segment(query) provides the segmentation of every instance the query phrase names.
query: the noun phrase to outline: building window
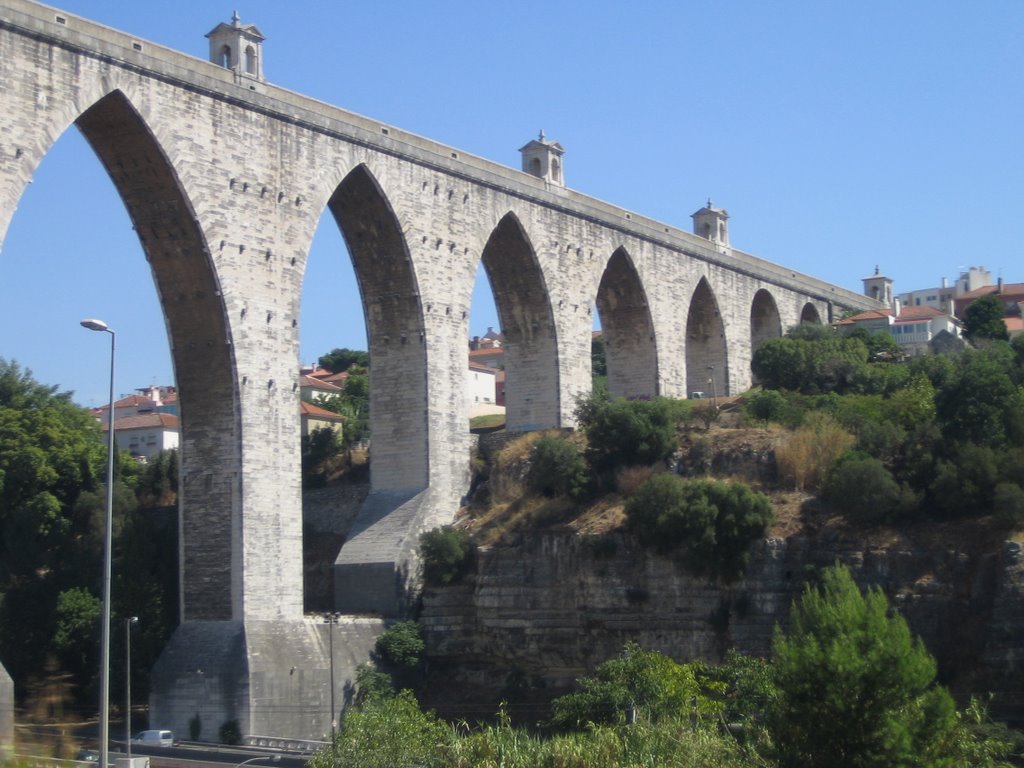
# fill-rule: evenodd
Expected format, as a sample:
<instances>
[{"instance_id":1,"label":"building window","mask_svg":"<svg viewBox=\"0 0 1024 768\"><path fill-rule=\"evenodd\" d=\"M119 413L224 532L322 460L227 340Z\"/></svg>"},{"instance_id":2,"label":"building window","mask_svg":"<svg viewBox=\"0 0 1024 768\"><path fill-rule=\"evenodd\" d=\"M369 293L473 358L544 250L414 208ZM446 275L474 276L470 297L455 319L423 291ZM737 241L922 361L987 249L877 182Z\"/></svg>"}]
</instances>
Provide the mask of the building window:
<instances>
[{"instance_id":1,"label":"building window","mask_svg":"<svg viewBox=\"0 0 1024 768\"><path fill-rule=\"evenodd\" d=\"M256 75L257 69L256 54L255 49L251 46L247 46L245 53L245 70L247 74Z\"/></svg>"},{"instance_id":2,"label":"building window","mask_svg":"<svg viewBox=\"0 0 1024 768\"><path fill-rule=\"evenodd\" d=\"M224 68L231 69L231 50L230 46L225 45L221 48L219 62Z\"/></svg>"}]
</instances>

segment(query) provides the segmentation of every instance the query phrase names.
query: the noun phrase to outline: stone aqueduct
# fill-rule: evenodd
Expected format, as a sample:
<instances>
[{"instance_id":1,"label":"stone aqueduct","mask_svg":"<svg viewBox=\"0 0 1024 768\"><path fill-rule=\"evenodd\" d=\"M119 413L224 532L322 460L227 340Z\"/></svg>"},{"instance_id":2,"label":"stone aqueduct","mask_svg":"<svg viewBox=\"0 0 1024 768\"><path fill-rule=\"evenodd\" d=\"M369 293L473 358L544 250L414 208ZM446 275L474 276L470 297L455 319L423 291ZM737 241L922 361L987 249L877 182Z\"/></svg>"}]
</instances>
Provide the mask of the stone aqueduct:
<instances>
[{"instance_id":1,"label":"stone aqueduct","mask_svg":"<svg viewBox=\"0 0 1024 768\"><path fill-rule=\"evenodd\" d=\"M1 0L0 10L0 239L39 163L60 134L74 124L94 149L125 203L150 265L167 324L181 405L181 624L154 673L152 722L184 732L194 712L212 725L237 717L244 732L318 736L329 731L326 628L303 615L298 396L299 302L308 249L322 213L329 209L346 239L359 284L372 362L372 490L334 567L338 611L399 615L418 534L450 519L468 485L464 386L470 301L478 263L486 267L507 341L507 416L512 429L571 426L574 398L589 389L592 309L596 304L606 337L610 390L624 396L670 395L705 389L711 365L721 394L749 387L752 349L801 320L829 321L838 309L876 306L870 299L729 248L727 236L699 237L567 190L550 172L535 177L275 87L242 71L194 58L26 0ZM352 619L338 626L338 691L378 630L379 622Z\"/></svg>"}]
</instances>

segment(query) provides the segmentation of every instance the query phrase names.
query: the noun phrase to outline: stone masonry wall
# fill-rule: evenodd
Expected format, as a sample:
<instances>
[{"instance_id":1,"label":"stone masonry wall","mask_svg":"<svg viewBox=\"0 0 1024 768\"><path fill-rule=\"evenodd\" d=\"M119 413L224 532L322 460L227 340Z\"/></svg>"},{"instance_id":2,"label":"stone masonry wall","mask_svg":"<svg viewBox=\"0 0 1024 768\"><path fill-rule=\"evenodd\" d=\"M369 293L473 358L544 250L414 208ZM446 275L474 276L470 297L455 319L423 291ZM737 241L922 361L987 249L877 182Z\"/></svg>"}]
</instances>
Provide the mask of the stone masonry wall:
<instances>
[{"instance_id":1,"label":"stone masonry wall","mask_svg":"<svg viewBox=\"0 0 1024 768\"><path fill-rule=\"evenodd\" d=\"M881 587L938 659L941 680L959 694L994 692L993 712L1020 722L1024 673L1018 639L1024 629L1024 583L1019 544L1008 543L1000 553L970 554L941 547L906 546L890 549L867 548L854 541L800 537L765 540L757 544L745 579L729 587L691 576L671 560L646 552L623 533L591 537L538 532L513 545L481 551L476 575L464 584L425 592L421 617L432 675L426 686L431 704L450 716L492 715L501 697L539 717L545 703L608 658L618 655L629 639L679 660L719 661L727 648L767 657L775 627L786 623L791 602L799 595L807 578L838 560L850 566L858 583Z\"/></svg>"}]
</instances>

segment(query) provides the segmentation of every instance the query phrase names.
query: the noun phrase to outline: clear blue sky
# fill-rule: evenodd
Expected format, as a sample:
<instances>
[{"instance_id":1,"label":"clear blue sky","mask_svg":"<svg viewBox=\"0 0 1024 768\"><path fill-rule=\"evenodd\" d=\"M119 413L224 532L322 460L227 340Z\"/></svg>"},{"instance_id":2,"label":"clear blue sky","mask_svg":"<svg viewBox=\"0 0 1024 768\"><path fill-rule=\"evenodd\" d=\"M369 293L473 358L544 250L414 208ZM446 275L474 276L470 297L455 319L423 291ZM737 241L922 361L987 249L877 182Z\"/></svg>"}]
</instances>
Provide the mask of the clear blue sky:
<instances>
[{"instance_id":1,"label":"clear blue sky","mask_svg":"<svg viewBox=\"0 0 1024 768\"><path fill-rule=\"evenodd\" d=\"M183 0L171 3L68 0L61 8L204 59L206 33L236 10L265 33L265 76L278 85L517 168L519 148L541 130L564 145L568 187L688 230L689 216L709 198L729 210L733 246L857 291L878 263L900 291L934 286L966 265L983 265L1010 281L1024 281L1024 3L1014 0L969 3L944 0L765 2L761 0L501 3L484 0L361 2L238 0L237 5ZM0 254L0 304L9 320L0 326L0 355L31 368L39 380L76 391L76 401L91 405L106 401L106 339L78 327L81 317L102 317L119 331L117 392L173 380L165 330L146 262L118 197L95 157L72 127L46 157L18 208ZM364 347L365 332L359 316L338 320L338 301L358 302L347 254L333 222L324 218L311 257L302 313L302 359L308 362L335 346ZM497 325L485 281L474 303L472 333Z\"/></svg>"}]
</instances>

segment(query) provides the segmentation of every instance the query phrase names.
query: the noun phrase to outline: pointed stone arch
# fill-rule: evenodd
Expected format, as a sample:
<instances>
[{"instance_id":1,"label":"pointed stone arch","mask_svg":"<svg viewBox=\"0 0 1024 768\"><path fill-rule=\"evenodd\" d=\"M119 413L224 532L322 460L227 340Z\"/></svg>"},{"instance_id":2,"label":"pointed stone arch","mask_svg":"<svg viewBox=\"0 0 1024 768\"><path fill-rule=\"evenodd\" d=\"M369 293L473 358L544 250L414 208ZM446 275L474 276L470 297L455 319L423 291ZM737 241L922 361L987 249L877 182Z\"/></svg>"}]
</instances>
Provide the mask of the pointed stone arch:
<instances>
[{"instance_id":1,"label":"pointed stone arch","mask_svg":"<svg viewBox=\"0 0 1024 768\"><path fill-rule=\"evenodd\" d=\"M611 255L599 284L596 300L604 339L608 373L608 388L610 396L637 397L650 397L658 394L658 360L654 328L647 296L639 275L626 250L620 247Z\"/></svg>"},{"instance_id":2,"label":"pointed stone arch","mask_svg":"<svg viewBox=\"0 0 1024 768\"><path fill-rule=\"evenodd\" d=\"M816 306L811 302L807 302L802 308L800 316L800 324L809 323L821 325L822 322L820 314Z\"/></svg>"},{"instance_id":3,"label":"pointed stone arch","mask_svg":"<svg viewBox=\"0 0 1024 768\"><path fill-rule=\"evenodd\" d=\"M117 89L98 100L74 121L110 176L125 205L152 270L167 327L178 393L181 436L181 486L179 498L183 559L182 620L231 619L241 597L236 593L232 570L234 555L234 517L237 505L237 474L220 471L226 466L239 466L241 447L238 400L233 349L221 291L206 239L174 168L148 126L124 94ZM188 536L189 531L203 531L202 536Z\"/></svg>"},{"instance_id":4,"label":"pointed stone arch","mask_svg":"<svg viewBox=\"0 0 1024 768\"><path fill-rule=\"evenodd\" d=\"M751 304L750 321L751 344L750 345L751 359L762 344L774 338L782 337L782 323L775 299L767 289L762 288L757 291Z\"/></svg>"},{"instance_id":5,"label":"pointed stone arch","mask_svg":"<svg viewBox=\"0 0 1024 768\"><path fill-rule=\"evenodd\" d=\"M370 430L372 445L371 480L374 490L409 491L425 488L429 482L428 437L427 372L424 325L418 286L409 251L395 212L376 179L367 167L362 164L352 170L337 187L328 204L349 249L362 300L370 357Z\"/></svg>"},{"instance_id":6,"label":"pointed stone arch","mask_svg":"<svg viewBox=\"0 0 1024 768\"><path fill-rule=\"evenodd\" d=\"M508 213L499 222L492 232L483 250L482 261L492 290L504 337L506 422L508 429L522 431L558 426L560 409L557 333L544 276L533 248L516 214Z\"/></svg>"},{"instance_id":7,"label":"pointed stone arch","mask_svg":"<svg viewBox=\"0 0 1024 768\"><path fill-rule=\"evenodd\" d=\"M687 394L699 391L709 396L713 394L720 396L728 395L728 359L724 325L718 303L707 279L702 277L692 295L687 318L685 346L686 352Z\"/></svg>"}]
</instances>

